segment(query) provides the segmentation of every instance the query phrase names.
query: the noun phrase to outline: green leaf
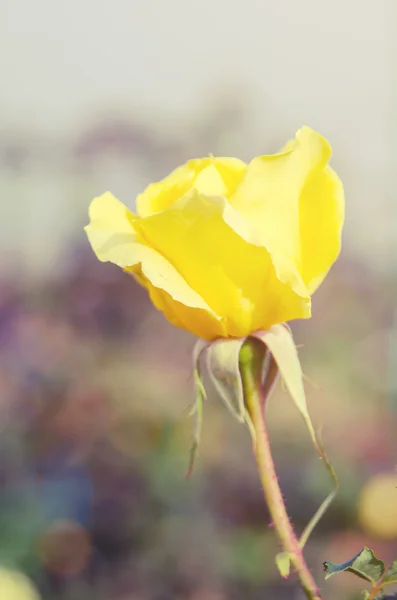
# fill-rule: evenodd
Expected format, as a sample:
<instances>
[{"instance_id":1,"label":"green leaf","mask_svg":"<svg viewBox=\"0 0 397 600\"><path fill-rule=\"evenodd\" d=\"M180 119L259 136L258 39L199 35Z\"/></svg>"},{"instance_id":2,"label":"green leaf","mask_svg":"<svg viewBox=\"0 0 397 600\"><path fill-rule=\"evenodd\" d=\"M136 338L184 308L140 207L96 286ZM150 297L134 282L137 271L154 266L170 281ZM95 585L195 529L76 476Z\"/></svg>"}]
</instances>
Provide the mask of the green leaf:
<instances>
[{"instance_id":1,"label":"green leaf","mask_svg":"<svg viewBox=\"0 0 397 600\"><path fill-rule=\"evenodd\" d=\"M191 475L193 470L199 447L201 439L201 434L203 418L203 407L204 401L206 397L205 390L200 377L196 369L195 373L195 377L197 390L197 394L195 406L195 425L194 438L192 446L190 452L190 457L187 471L186 476L187 480Z\"/></svg>"},{"instance_id":2,"label":"green leaf","mask_svg":"<svg viewBox=\"0 0 397 600\"><path fill-rule=\"evenodd\" d=\"M326 573L325 578L327 579L336 573L347 571L352 573L363 579L375 584L379 581L383 574L385 569L384 562L378 559L375 555L373 551L366 547L365 547L351 559L344 563L338 564L327 561L322 564Z\"/></svg>"},{"instance_id":3,"label":"green leaf","mask_svg":"<svg viewBox=\"0 0 397 600\"><path fill-rule=\"evenodd\" d=\"M186 478L190 477L193 470L201 439L201 434L203 419L203 410L204 402L207 398L206 393L202 379L200 369L200 357L202 353L207 347L207 343L199 340L194 350L194 377L196 389L196 399L191 410L189 412L189 416L195 416L195 423L194 438L190 453L190 457L187 471Z\"/></svg>"},{"instance_id":4,"label":"green leaf","mask_svg":"<svg viewBox=\"0 0 397 600\"><path fill-rule=\"evenodd\" d=\"M241 348L244 342L244 339L221 339L211 343L208 347L206 351L208 373L217 391L227 407L239 422L244 423L246 414L241 376L239 368L239 357Z\"/></svg>"},{"instance_id":5,"label":"green leaf","mask_svg":"<svg viewBox=\"0 0 397 600\"><path fill-rule=\"evenodd\" d=\"M382 585L388 585L392 584L397 583L397 560L395 560L389 568L383 580Z\"/></svg>"},{"instance_id":6,"label":"green leaf","mask_svg":"<svg viewBox=\"0 0 397 600\"><path fill-rule=\"evenodd\" d=\"M289 327L283 324L273 326L267 331L256 332L253 336L263 342L268 348L272 354L276 362L282 378L291 397L304 420L309 431L310 436L316 448L318 448L318 444L310 416L308 411L303 383L303 377L300 363L296 347Z\"/></svg>"},{"instance_id":7,"label":"green leaf","mask_svg":"<svg viewBox=\"0 0 397 600\"><path fill-rule=\"evenodd\" d=\"M290 573L290 561L289 554L286 552L281 552L276 555L275 559L276 565L280 573L281 577L286 578L288 578Z\"/></svg>"}]
</instances>

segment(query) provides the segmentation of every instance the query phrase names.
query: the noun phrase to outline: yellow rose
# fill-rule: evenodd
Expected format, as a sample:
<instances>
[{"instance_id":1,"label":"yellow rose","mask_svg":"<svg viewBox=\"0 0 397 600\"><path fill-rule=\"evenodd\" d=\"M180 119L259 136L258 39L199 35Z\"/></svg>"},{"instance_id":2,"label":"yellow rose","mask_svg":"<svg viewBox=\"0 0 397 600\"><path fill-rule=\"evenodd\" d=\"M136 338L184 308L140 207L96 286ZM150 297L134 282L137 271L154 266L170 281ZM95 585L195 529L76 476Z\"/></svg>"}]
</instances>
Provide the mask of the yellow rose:
<instances>
[{"instance_id":1,"label":"yellow rose","mask_svg":"<svg viewBox=\"0 0 397 600\"><path fill-rule=\"evenodd\" d=\"M93 249L100 260L113 262L131 274L146 287L155 306L162 311L171 323L207 340L230 337L240 338L258 330L269 329L272 325L298 318L311 317L311 295L322 281L339 254L344 213L344 195L341 180L328 165L332 150L327 141L307 126L297 132L296 139L288 143L281 153L254 158L248 165L237 158L207 158L192 160L175 170L162 181L151 184L137 199L137 216L108 192L93 200L90 207L90 223L85 229Z\"/></svg>"}]
</instances>

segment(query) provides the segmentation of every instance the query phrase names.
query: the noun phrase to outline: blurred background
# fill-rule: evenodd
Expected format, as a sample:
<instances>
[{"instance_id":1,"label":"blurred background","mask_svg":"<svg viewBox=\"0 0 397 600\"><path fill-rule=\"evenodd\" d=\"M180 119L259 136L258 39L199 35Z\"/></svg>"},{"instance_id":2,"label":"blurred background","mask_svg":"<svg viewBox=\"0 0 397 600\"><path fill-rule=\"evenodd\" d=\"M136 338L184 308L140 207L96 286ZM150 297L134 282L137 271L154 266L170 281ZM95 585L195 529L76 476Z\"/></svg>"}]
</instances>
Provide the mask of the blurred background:
<instances>
[{"instance_id":1,"label":"blurred background","mask_svg":"<svg viewBox=\"0 0 397 600\"><path fill-rule=\"evenodd\" d=\"M307 559L328 600L355 598L363 585L347 573L323 583L322 561L344 562L367 544L388 562L397 557L397 367L395 137L397 4L392 0L378 2L234 0L95 0L0 0L0 600L291 600L303 598L294 580L281 582L273 560L279 547L269 523L246 430L236 424L214 396L205 408L204 436L192 479L185 480L193 429L185 411L194 399L191 360L194 338L172 327L150 305L144 291L116 267L96 261L83 232L90 199L108 189L133 209L135 197L144 187L190 157L220 154L249 158L278 150L304 123L318 130L331 141L334 151L333 165L345 183L347 208L343 255L315 297L313 319L292 324L305 372L318 386L306 386L310 410L340 479L341 491L307 545ZM272 398L269 417L275 458L293 524L300 532L332 486L308 440L305 428L286 394L279 390Z\"/></svg>"}]
</instances>

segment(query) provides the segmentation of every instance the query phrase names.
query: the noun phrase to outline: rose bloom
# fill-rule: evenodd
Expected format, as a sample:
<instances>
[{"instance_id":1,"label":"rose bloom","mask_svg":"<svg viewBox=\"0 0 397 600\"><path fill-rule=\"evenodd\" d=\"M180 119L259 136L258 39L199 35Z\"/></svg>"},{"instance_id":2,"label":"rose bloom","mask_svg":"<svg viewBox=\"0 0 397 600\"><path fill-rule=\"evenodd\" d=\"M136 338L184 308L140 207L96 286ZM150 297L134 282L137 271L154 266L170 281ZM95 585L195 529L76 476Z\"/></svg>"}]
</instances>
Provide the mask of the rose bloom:
<instances>
[{"instance_id":1,"label":"rose bloom","mask_svg":"<svg viewBox=\"0 0 397 600\"><path fill-rule=\"evenodd\" d=\"M149 185L136 199L137 215L132 212L109 192L94 199L89 209L90 223L85 229L93 249L100 261L111 261L134 276L148 291L153 304L162 311L171 323L207 340L222 338L241 338L259 330L267 330L273 325L294 319L311 317L311 296L323 280L340 252L342 227L344 219L344 196L342 182L328 164L331 154L331 147L324 138L308 127L303 127L280 153L256 157L248 164L236 158L212 157L191 160L160 181Z\"/></svg>"}]
</instances>

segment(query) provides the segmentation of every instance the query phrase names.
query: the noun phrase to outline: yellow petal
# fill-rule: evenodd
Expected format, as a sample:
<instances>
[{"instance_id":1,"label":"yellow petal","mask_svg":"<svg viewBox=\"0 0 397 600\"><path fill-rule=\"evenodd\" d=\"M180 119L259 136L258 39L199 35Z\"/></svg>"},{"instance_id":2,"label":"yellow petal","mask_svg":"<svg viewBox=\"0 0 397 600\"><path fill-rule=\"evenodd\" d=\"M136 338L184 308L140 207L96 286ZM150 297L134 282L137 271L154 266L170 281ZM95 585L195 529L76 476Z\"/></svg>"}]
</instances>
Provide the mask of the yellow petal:
<instances>
[{"instance_id":1,"label":"yellow petal","mask_svg":"<svg viewBox=\"0 0 397 600\"><path fill-rule=\"evenodd\" d=\"M169 175L158 182L150 184L145 191L137 196L137 212L140 217L149 216L167 208L189 191L195 189L209 195L230 195L239 183L247 165L241 160L230 157L207 157L199 159L192 159L182 166L172 171Z\"/></svg>"},{"instance_id":2,"label":"yellow petal","mask_svg":"<svg viewBox=\"0 0 397 600\"><path fill-rule=\"evenodd\" d=\"M331 152L329 145L319 134L305 126L297 132L295 143L288 144L286 150L278 154L258 157L249 164L242 180L230 200L233 207L250 222L256 230L261 243L269 252L280 280L292 286L298 294L305 295L307 290L301 275L302 264L301 255L300 209L299 202L301 193L308 179L319 169L323 169L329 159Z\"/></svg>"},{"instance_id":3,"label":"yellow petal","mask_svg":"<svg viewBox=\"0 0 397 600\"><path fill-rule=\"evenodd\" d=\"M191 288L195 290L217 315L224 317L227 335L231 337L243 337L258 329L268 329L272 324L296 318L310 317L310 302L307 296L301 297L277 278L272 261L266 249L250 242L244 223L224 198L210 198L193 191L176 202L166 210L133 223L136 229L148 243L172 264Z\"/></svg>"},{"instance_id":4,"label":"yellow petal","mask_svg":"<svg viewBox=\"0 0 397 600\"><path fill-rule=\"evenodd\" d=\"M175 289L169 293L165 290L155 286L149 279L146 286L148 289L151 301L157 309L163 312L169 322L175 326L184 329L188 331L197 337L206 340L212 340L226 336L226 330L224 320L208 308L202 308L201 305L208 306L202 300L199 306L191 306L182 301L177 300L176 297L181 297L181 294L177 294Z\"/></svg>"},{"instance_id":5,"label":"yellow petal","mask_svg":"<svg viewBox=\"0 0 397 600\"><path fill-rule=\"evenodd\" d=\"M221 320L196 291L192 289L174 267L160 254L154 249L146 245L136 232L133 225L135 217L122 203L109 193L92 200L90 211L91 222L85 229L89 240L94 251L99 259L104 262L108 261L116 264L132 274L136 272L138 280L147 287L155 306L164 312L166 316L171 322L192 332L201 337L212 339L224 334L224 327Z\"/></svg>"},{"instance_id":6,"label":"yellow petal","mask_svg":"<svg viewBox=\"0 0 397 600\"><path fill-rule=\"evenodd\" d=\"M191 189L196 173L194 169L187 165L184 165L174 170L166 177L160 181L149 185L142 193L138 195L136 200L137 212L140 217L145 217L165 209Z\"/></svg>"},{"instance_id":7,"label":"yellow petal","mask_svg":"<svg viewBox=\"0 0 397 600\"><path fill-rule=\"evenodd\" d=\"M195 179L194 183L194 187L199 193L211 196L225 196L228 190L221 176L214 165L210 165L201 171L200 172Z\"/></svg>"},{"instance_id":8,"label":"yellow petal","mask_svg":"<svg viewBox=\"0 0 397 600\"><path fill-rule=\"evenodd\" d=\"M103 262L112 262L123 268L129 266L131 258L129 253L131 246L131 242L134 238L135 234L133 223L136 217L130 210L109 192L107 192L102 195L93 199L90 205L89 210L90 224L84 228L93 249L99 260Z\"/></svg>"},{"instance_id":9,"label":"yellow petal","mask_svg":"<svg viewBox=\"0 0 397 600\"><path fill-rule=\"evenodd\" d=\"M339 254L341 246L341 237L344 219L344 192L342 183L338 175L327 165L323 170L318 170L307 182L303 189L300 200L300 229L302 252L302 275L310 294L314 292L323 280Z\"/></svg>"},{"instance_id":10,"label":"yellow petal","mask_svg":"<svg viewBox=\"0 0 397 600\"><path fill-rule=\"evenodd\" d=\"M194 159L186 163L196 172L195 188L202 192L212 196L219 195L229 196L233 193L240 181L247 167L246 163L239 159L231 157L211 157L213 156L203 159ZM221 178L226 189L225 193L219 193L212 189L205 192L197 186L197 178L202 170L209 167L214 167Z\"/></svg>"}]
</instances>

